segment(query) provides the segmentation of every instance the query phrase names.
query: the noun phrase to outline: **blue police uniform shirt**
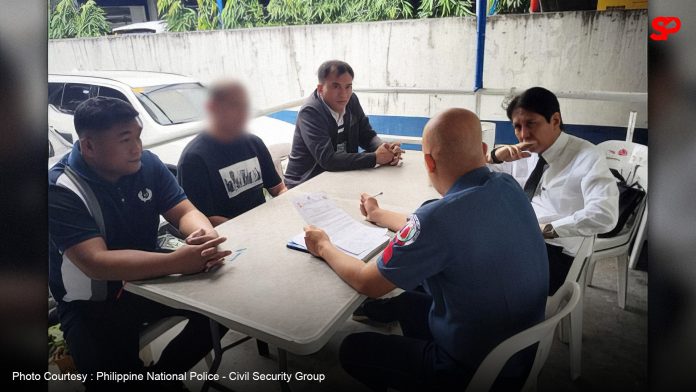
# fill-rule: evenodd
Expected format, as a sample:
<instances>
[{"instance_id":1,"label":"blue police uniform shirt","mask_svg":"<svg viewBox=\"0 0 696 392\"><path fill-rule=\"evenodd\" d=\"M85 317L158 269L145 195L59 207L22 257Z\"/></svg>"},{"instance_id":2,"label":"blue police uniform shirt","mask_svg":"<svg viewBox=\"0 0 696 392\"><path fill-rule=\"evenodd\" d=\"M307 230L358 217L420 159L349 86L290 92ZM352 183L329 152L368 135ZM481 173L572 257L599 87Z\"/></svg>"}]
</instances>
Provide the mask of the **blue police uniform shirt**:
<instances>
[{"instance_id":1,"label":"blue police uniform shirt","mask_svg":"<svg viewBox=\"0 0 696 392\"><path fill-rule=\"evenodd\" d=\"M407 225L398 232L378 260L378 269L384 277L399 287L408 290L422 284L434 300L429 315L429 324L443 367L463 368L473 372L488 353L503 340L543 320L548 291L548 263L546 249L534 212L518 183L510 175L492 172L484 166L461 176L443 198L425 204L409 217ZM513 358L506 368L510 377L530 364L528 355L523 358Z\"/></svg>"},{"instance_id":2,"label":"blue police uniform shirt","mask_svg":"<svg viewBox=\"0 0 696 392\"><path fill-rule=\"evenodd\" d=\"M265 199L263 188L270 189L280 184L281 180L266 146L258 136L250 134L244 134L229 143L222 143L204 132L196 136L185 148L180 158L178 166L178 180L191 202L206 216L222 216L231 219L264 203Z\"/></svg>"},{"instance_id":3,"label":"blue police uniform shirt","mask_svg":"<svg viewBox=\"0 0 696 392\"><path fill-rule=\"evenodd\" d=\"M60 302L87 300L100 301L114 298L122 285L122 281L101 281L91 279L72 263L64 253L66 249L92 238L102 235L81 194L64 173L64 168L68 166L87 182L95 195L102 211L106 234L105 242L108 250L129 249L148 251L157 251L157 233L161 215L187 198L172 174L155 154L143 150L139 172L121 178L115 184L104 180L88 167L82 156L78 141L69 153L49 170L48 206L49 210L49 287L54 298Z\"/></svg>"}]
</instances>

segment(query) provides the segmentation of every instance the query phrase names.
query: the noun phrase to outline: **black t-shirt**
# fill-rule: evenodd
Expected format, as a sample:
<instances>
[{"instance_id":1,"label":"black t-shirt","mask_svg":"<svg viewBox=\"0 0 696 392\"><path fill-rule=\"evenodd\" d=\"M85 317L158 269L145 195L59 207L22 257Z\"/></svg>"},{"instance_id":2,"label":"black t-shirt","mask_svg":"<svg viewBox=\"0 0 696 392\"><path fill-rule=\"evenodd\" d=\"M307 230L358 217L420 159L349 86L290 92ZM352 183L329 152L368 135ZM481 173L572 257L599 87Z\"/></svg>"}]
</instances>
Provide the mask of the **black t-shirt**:
<instances>
[{"instance_id":1,"label":"black t-shirt","mask_svg":"<svg viewBox=\"0 0 696 392\"><path fill-rule=\"evenodd\" d=\"M263 190L272 188L280 184L281 180L274 166L270 153L261 139L255 135L244 134L229 144L220 142L204 132L195 137L184 150L178 163L178 180L189 199L205 216L219 216L233 218L265 202Z\"/></svg>"}]
</instances>

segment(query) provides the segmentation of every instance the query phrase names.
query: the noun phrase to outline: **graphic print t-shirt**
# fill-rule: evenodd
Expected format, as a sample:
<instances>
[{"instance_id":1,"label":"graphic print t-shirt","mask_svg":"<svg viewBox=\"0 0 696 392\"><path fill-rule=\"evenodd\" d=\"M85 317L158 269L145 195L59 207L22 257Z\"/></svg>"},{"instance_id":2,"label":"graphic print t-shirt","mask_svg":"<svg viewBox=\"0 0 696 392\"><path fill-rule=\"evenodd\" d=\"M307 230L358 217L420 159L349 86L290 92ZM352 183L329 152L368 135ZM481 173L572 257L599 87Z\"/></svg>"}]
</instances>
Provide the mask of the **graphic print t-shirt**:
<instances>
[{"instance_id":1,"label":"graphic print t-shirt","mask_svg":"<svg viewBox=\"0 0 696 392\"><path fill-rule=\"evenodd\" d=\"M178 180L189 199L205 216L219 216L233 218L265 202L263 188L270 189L280 184L281 180L275 169L270 153L261 139L254 135L245 134L230 143L222 143L214 139L206 133L201 133L188 144L181 156L178 167Z\"/></svg>"}]
</instances>

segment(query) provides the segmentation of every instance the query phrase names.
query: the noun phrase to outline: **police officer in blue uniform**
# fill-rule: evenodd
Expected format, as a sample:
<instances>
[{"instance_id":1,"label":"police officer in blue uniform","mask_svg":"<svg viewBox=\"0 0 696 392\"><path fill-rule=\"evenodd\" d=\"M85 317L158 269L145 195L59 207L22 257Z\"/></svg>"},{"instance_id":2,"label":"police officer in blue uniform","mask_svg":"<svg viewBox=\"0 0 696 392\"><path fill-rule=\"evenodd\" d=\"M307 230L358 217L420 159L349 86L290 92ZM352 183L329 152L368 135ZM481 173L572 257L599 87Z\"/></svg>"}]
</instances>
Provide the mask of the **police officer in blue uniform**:
<instances>
[{"instance_id":1,"label":"police officer in blue uniform","mask_svg":"<svg viewBox=\"0 0 696 392\"><path fill-rule=\"evenodd\" d=\"M543 320L548 288L548 265L545 245L533 211L519 184L510 175L491 172L485 165L486 146L482 143L480 123L476 115L466 109L450 109L431 119L424 129L423 142L424 160L432 185L443 197L425 204L409 217L380 208L374 198L363 195L361 209L368 220L397 232L377 261L365 263L338 250L322 230L306 226L306 243L312 254L325 260L338 275L359 292L373 298L383 296L398 286L406 291L392 310L401 324L403 336L367 332L349 335L341 345L340 361L347 372L375 390L394 388L401 390L463 390L480 363L490 350L507 338ZM534 359L534 347L519 353L508 362L497 382L498 387L520 389ZM424 292L412 291L422 284Z\"/></svg>"},{"instance_id":2,"label":"police officer in blue uniform","mask_svg":"<svg viewBox=\"0 0 696 392\"><path fill-rule=\"evenodd\" d=\"M57 301L61 327L78 371L92 375L86 384L89 390L123 390L124 384L97 383L96 372L140 372L144 370L139 357L139 333L144 324L175 315L182 315L188 318L187 324L165 349L151 371L180 373L188 370L213 348L208 318L194 313L173 309L123 291L123 281L136 280L178 273L187 274L199 272L219 264L230 252L216 248L226 239L217 235L207 218L191 204L171 173L156 155L142 149L140 134L142 130L137 111L127 102L113 98L91 98L78 106L74 118L79 140L65 157L49 171L49 188L48 192L50 249L49 282L51 293ZM157 234L160 214L187 236L186 245L171 253L157 252ZM168 387L167 383L159 383L158 388Z\"/></svg>"}]
</instances>

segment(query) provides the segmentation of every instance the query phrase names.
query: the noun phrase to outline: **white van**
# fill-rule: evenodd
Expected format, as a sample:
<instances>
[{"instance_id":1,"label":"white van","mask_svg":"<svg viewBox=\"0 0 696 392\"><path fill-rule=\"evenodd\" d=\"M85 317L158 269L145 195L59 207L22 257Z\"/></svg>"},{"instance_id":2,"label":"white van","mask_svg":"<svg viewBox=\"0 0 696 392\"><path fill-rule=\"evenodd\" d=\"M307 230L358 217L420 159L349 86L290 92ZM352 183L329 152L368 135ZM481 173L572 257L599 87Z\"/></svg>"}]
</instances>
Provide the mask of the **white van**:
<instances>
[{"instance_id":1,"label":"white van","mask_svg":"<svg viewBox=\"0 0 696 392\"><path fill-rule=\"evenodd\" d=\"M142 139L144 148L151 150L167 164L176 165L180 155L186 145L194 136L205 128L204 102L207 96L207 89L196 80L182 75L167 73L140 71L77 71L69 73L54 73L48 75L48 117L49 129L59 134L71 143L77 139L73 121L73 115L77 105L90 98L100 96L114 97L130 102L139 113L143 124ZM248 130L262 139L269 149L278 169L281 161L289 155L294 129L292 124L268 117L258 117L250 121Z\"/></svg>"}]
</instances>

